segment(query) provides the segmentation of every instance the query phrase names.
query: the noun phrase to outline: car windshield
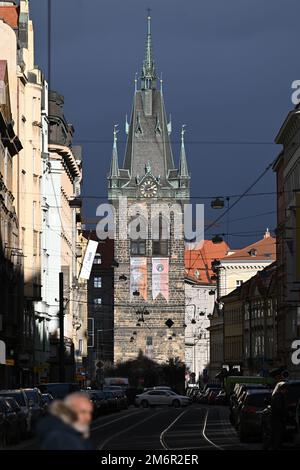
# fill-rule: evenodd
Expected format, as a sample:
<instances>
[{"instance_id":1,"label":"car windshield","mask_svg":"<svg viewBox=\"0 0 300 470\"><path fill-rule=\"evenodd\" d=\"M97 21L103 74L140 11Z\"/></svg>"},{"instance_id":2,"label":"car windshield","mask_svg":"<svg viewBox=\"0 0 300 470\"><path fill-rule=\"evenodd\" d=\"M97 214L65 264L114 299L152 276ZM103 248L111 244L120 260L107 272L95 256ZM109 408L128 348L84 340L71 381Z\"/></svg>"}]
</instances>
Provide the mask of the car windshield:
<instances>
[{"instance_id":1,"label":"car windshield","mask_svg":"<svg viewBox=\"0 0 300 470\"><path fill-rule=\"evenodd\" d=\"M10 407L7 401L3 398L1 399L0 400L0 411L5 412L6 412L10 411Z\"/></svg>"},{"instance_id":2,"label":"car windshield","mask_svg":"<svg viewBox=\"0 0 300 470\"><path fill-rule=\"evenodd\" d=\"M13 399L8 399L8 402L12 410L18 412L16 411L20 411L20 408L17 402Z\"/></svg>"},{"instance_id":3,"label":"car windshield","mask_svg":"<svg viewBox=\"0 0 300 470\"><path fill-rule=\"evenodd\" d=\"M1 391L0 394L0 395L14 398L19 405L22 406L26 406L25 400L23 395L20 391L20 393L16 392L6 392Z\"/></svg>"}]
</instances>

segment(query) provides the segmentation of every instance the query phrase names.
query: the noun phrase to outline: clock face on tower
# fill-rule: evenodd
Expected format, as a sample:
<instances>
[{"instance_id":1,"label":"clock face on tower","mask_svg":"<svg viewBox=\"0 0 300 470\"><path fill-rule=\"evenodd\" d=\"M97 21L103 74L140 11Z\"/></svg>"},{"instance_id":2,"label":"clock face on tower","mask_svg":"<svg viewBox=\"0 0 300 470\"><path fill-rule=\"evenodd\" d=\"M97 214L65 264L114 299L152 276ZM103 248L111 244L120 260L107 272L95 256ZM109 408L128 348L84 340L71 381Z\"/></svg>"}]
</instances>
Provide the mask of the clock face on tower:
<instances>
[{"instance_id":1,"label":"clock face on tower","mask_svg":"<svg viewBox=\"0 0 300 470\"><path fill-rule=\"evenodd\" d=\"M155 197L157 193L158 189L157 185L151 178L147 179L140 185L140 192L143 197Z\"/></svg>"}]
</instances>

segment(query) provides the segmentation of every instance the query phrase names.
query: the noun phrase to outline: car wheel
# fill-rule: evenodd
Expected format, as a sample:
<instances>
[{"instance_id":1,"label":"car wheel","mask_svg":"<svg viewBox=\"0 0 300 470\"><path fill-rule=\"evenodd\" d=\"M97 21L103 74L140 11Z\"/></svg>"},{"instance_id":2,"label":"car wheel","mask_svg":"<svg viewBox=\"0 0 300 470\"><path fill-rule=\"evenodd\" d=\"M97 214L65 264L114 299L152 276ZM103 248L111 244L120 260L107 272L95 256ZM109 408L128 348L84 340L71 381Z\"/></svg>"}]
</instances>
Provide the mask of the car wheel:
<instances>
[{"instance_id":1,"label":"car wheel","mask_svg":"<svg viewBox=\"0 0 300 470\"><path fill-rule=\"evenodd\" d=\"M146 400L142 400L141 405L143 408L148 408L149 406L149 402Z\"/></svg>"},{"instance_id":2,"label":"car wheel","mask_svg":"<svg viewBox=\"0 0 300 470\"><path fill-rule=\"evenodd\" d=\"M180 406L180 402L177 398L176 400L174 400L172 404L174 408L179 408Z\"/></svg>"}]
</instances>

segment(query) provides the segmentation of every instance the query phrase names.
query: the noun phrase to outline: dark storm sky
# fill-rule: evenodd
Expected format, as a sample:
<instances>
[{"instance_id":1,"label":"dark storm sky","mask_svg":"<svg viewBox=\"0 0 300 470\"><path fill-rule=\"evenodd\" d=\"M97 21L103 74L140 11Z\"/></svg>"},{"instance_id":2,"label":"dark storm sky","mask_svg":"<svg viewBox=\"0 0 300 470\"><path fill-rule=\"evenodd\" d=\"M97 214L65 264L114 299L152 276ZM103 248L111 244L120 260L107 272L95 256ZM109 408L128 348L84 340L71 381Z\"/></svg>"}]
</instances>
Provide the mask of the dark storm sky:
<instances>
[{"instance_id":1,"label":"dark storm sky","mask_svg":"<svg viewBox=\"0 0 300 470\"><path fill-rule=\"evenodd\" d=\"M52 68L51 87L65 95L65 115L76 128L75 141L83 144L85 196L106 196L106 177L110 162L113 123L120 123L119 158L123 159L125 133L123 125L126 113L130 114L133 94L134 72L140 71L144 52L146 29L146 8L152 8L152 28L155 60L158 72L163 72L165 99L168 113L172 113L173 127L172 140L179 142L181 123L187 124L186 145L192 181L193 202L206 202L206 219L210 221L221 213L209 209L210 201L199 198L204 196L241 194L279 153L280 148L271 143L291 106L291 82L300 78L300 55L299 28L300 0L52 0ZM245 197L230 213L229 228L231 248L241 246L260 238L266 227L275 228L275 195ZM31 12L36 34L36 62L47 72L47 0L31 0ZM275 175L270 171L251 192L275 192ZM85 198L85 217L94 217L96 204L101 200ZM226 216L224 222L209 233L226 232ZM176 143L173 147L176 162L180 151Z\"/></svg>"}]
</instances>

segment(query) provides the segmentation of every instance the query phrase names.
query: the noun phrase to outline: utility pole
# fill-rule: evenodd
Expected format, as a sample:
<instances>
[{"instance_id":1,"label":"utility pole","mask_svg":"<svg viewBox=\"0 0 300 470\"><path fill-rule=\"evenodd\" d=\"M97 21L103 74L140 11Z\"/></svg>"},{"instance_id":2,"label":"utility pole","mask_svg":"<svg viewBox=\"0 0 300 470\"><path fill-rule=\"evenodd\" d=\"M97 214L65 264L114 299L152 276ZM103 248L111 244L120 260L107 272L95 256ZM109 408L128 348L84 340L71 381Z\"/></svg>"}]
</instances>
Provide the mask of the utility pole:
<instances>
[{"instance_id":1,"label":"utility pole","mask_svg":"<svg viewBox=\"0 0 300 470\"><path fill-rule=\"evenodd\" d=\"M65 356L64 333L64 276L62 271L59 274L59 328L60 332L59 343L59 382L65 382Z\"/></svg>"}]
</instances>

